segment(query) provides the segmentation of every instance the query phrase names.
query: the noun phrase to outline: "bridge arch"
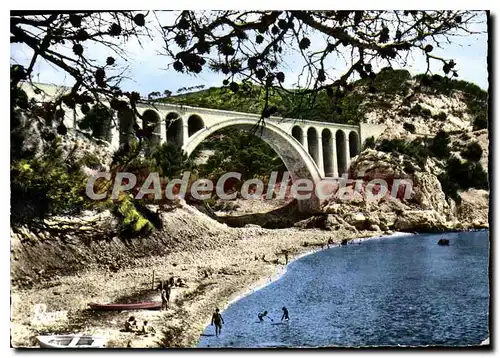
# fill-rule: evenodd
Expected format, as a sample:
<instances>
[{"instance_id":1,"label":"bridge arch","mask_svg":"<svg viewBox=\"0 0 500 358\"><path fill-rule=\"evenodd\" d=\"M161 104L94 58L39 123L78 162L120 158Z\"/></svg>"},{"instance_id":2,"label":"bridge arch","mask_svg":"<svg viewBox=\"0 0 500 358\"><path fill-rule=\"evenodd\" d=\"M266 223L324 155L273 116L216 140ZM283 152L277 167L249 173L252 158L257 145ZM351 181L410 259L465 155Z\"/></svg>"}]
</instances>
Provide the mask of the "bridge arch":
<instances>
[{"instance_id":1,"label":"bridge arch","mask_svg":"<svg viewBox=\"0 0 500 358\"><path fill-rule=\"evenodd\" d=\"M314 183L318 183L321 179L321 175L311 156L307 152L305 148L290 135L273 123L269 122L264 126L257 129L260 138L266 142L278 155L284 163L293 181L303 178L309 179ZM198 146L208 137L219 130L230 127L250 132L254 131L256 123L255 119L239 118L233 118L218 123L212 126L196 132L183 147L184 151L190 156ZM319 201L313 194L311 200L306 202L304 201L299 202L299 209L303 211L315 209L319 206Z\"/></svg>"},{"instance_id":2,"label":"bridge arch","mask_svg":"<svg viewBox=\"0 0 500 358\"><path fill-rule=\"evenodd\" d=\"M198 115L196 114L192 114L188 119L188 136L190 137L197 132L205 127L203 119Z\"/></svg>"},{"instance_id":3,"label":"bridge arch","mask_svg":"<svg viewBox=\"0 0 500 358\"><path fill-rule=\"evenodd\" d=\"M160 126L161 121L160 116L156 110L148 109L143 112L142 116L143 132L144 138L148 141L153 145L157 145L161 143Z\"/></svg>"},{"instance_id":4,"label":"bridge arch","mask_svg":"<svg viewBox=\"0 0 500 358\"><path fill-rule=\"evenodd\" d=\"M325 127L322 132L322 141L323 159L323 163L324 167L325 177L334 177L334 169L333 162L335 158L332 157L334 152L333 147L333 139L331 131Z\"/></svg>"},{"instance_id":5,"label":"bridge arch","mask_svg":"<svg viewBox=\"0 0 500 358\"><path fill-rule=\"evenodd\" d=\"M360 143L358 134L354 131L351 131L349 134L349 142L350 156L351 158L359 154L360 150Z\"/></svg>"},{"instance_id":6,"label":"bridge arch","mask_svg":"<svg viewBox=\"0 0 500 358\"><path fill-rule=\"evenodd\" d=\"M182 147L184 139L183 132L184 128L183 127L183 122L182 118L179 113L175 112L169 112L166 117L166 131L167 143L171 143L176 146Z\"/></svg>"},{"instance_id":7,"label":"bridge arch","mask_svg":"<svg viewBox=\"0 0 500 358\"><path fill-rule=\"evenodd\" d=\"M292 129L292 135L297 141L303 145L304 143L304 137L303 131L301 127L297 125L295 125Z\"/></svg>"},{"instance_id":8,"label":"bridge arch","mask_svg":"<svg viewBox=\"0 0 500 358\"><path fill-rule=\"evenodd\" d=\"M336 143L337 160L338 166L338 174L341 175L347 172L347 162L346 149L347 151L346 144L346 136L343 130L339 129L340 130L337 130L335 135Z\"/></svg>"},{"instance_id":9,"label":"bridge arch","mask_svg":"<svg viewBox=\"0 0 500 358\"><path fill-rule=\"evenodd\" d=\"M308 151L311 156L316 164L319 166L319 162L318 161L319 157L318 132L315 127L310 127L307 131Z\"/></svg>"}]
</instances>

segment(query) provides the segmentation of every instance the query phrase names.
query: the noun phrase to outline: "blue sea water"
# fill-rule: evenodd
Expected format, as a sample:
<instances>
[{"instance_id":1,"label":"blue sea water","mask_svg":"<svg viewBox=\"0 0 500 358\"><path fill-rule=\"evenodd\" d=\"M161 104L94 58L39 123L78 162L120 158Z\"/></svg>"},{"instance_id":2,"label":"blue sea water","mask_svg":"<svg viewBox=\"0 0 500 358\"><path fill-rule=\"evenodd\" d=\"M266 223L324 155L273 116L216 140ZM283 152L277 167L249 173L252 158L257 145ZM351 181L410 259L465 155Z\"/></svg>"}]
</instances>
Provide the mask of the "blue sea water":
<instances>
[{"instance_id":1,"label":"blue sea water","mask_svg":"<svg viewBox=\"0 0 500 358\"><path fill-rule=\"evenodd\" d=\"M290 264L285 275L277 281L230 305L222 314L225 324L219 337L214 336L214 327L208 326L200 338L199 347L263 348L268 347L339 347L410 346L461 346L478 344L489 336L488 320L489 306L489 235L487 231L439 234L423 234L370 240L342 247L336 247L307 256ZM283 305L290 311L290 322L280 322ZM270 318L259 324L257 314L266 309ZM443 237L450 240L450 246L438 246L437 241Z\"/></svg>"}]
</instances>

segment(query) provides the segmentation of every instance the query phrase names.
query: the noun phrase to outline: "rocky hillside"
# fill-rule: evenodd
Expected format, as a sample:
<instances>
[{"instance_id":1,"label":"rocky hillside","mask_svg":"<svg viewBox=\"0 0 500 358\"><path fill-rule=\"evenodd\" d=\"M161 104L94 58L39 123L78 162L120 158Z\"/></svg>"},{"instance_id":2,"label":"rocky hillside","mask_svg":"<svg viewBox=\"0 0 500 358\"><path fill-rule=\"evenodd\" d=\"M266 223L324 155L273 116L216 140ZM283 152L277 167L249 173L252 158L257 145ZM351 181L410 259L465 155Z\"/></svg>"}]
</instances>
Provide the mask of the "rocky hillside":
<instances>
[{"instance_id":1,"label":"rocky hillside","mask_svg":"<svg viewBox=\"0 0 500 358\"><path fill-rule=\"evenodd\" d=\"M361 80L354 82L349 93L335 93L330 97L326 94L319 94L315 99L287 93L273 92L269 103L277 107L279 115L328 122L386 124L388 129L376 140L364 143L364 150L353 160L349 170L350 178L368 181L374 178L382 178L391 180L407 178L413 181L414 189L407 200L394 200L388 197L372 202L361 200L346 203L333 198L321 209L325 212L336 217L330 223L344 223L359 228L368 228L384 230L438 230L488 227L488 166L489 148L487 92L472 83L442 77L421 75L413 76L406 70L394 70L387 68L379 72L374 80ZM207 90L171 97L164 100L169 102L259 113L263 103L264 89L244 83L236 94L225 88L211 88ZM313 225L316 219L312 219L299 225ZM211 145L217 155L217 145Z\"/></svg>"},{"instance_id":2,"label":"rocky hillside","mask_svg":"<svg viewBox=\"0 0 500 358\"><path fill-rule=\"evenodd\" d=\"M270 93L269 104L277 107L277 115L291 118L354 124L361 122L387 124L394 128L394 133L403 129L404 123L413 124L417 134L434 134L441 129L447 131L471 131L476 120L476 129L486 128L488 93L472 83L441 77L437 75L431 77L422 75L412 76L408 71L385 68L379 72L374 80L363 79L352 83L350 92L319 93L314 96L303 96L298 91L286 92L275 90ZM264 103L265 93L264 88L247 83L243 83L235 94L227 87L208 89L160 99L165 102L219 109L239 111L260 114Z\"/></svg>"},{"instance_id":3,"label":"rocky hillside","mask_svg":"<svg viewBox=\"0 0 500 358\"><path fill-rule=\"evenodd\" d=\"M447 198L437 177L433 173L430 165L433 160L429 159L425 167L420 168L415 162L410 170L407 160L404 156L368 149L360 154L352 163L350 170L350 177L355 180L362 180L364 184L360 194L353 196L352 200L343 200L337 195L323 205L322 211L328 214L325 226L333 229L342 227L357 230L388 231L386 230L429 232L481 228L488 228L488 191L471 188L458 193L458 199ZM389 185L389 194L392 189L391 185L395 179L408 179L412 184L412 188L407 199L403 198L403 188L399 192L396 198L388 194L382 197L375 196L371 199L365 194L366 183L373 179L384 179Z\"/></svg>"}]
</instances>

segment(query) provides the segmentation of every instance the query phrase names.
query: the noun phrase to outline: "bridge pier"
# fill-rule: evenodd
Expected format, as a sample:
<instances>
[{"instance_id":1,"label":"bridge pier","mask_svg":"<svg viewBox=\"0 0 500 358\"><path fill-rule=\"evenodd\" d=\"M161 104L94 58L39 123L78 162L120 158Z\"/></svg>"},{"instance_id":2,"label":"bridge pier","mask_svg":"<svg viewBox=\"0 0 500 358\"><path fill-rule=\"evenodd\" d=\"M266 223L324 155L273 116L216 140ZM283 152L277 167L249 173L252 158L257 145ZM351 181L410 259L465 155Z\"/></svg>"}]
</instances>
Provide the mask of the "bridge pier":
<instances>
[{"instance_id":1,"label":"bridge pier","mask_svg":"<svg viewBox=\"0 0 500 358\"><path fill-rule=\"evenodd\" d=\"M167 131L166 124L166 119L164 118L165 119L161 119L160 124L160 144L162 144L166 142L167 140L166 129Z\"/></svg>"},{"instance_id":2,"label":"bridge pier","mask_svg":"<svg viewBox=\"0 0 500 358\"><path fill-rule=\"evenodd\" d=\"M332 136L332 160L333 168L332 172L333 177L338 177L339 175L338 165L337 156L338 156L337 151L337 145L336 140L334 136Z\"/></svg>"},{"instance_id":3,"label":"bridge pier","mask_svg":"<svg viewBox=\"0 0 500 358\"><path fill-rule=\"evenodd\" d=\"M345 161L346 165L345 169L345 173L347 173L350 166L351 159L350 152L349 140L349 136L344 136L346 137L345 144Z\"/></svg>"},{"instance_id":4,"label":"bridge pier","mask_svg":"<svg viewBox=\"0 0 500 358\"><path fill-rule=\"evenodd\" d=\"M302 144L305 150L309 153L308 147L309 148L308 140L307 131L303 131L303 139Z\"/></svg>"},{"instance_id":5,"label":"bridge pier","mask_svg":"<svg viewBox=\"0 0 500 358\"><path fill-rule=\"evenodd\" d=\"M320 134L318 137L318 163L317 163L321 177L325 177L324 158L323 148L322 137Z\"/></svg>"},{"instance_id":6,"label":"bridge pier","mask_svg":"<svg viewBox=\"0 0 500 358\"><path fill-rule=\"evenodd\" d=\"M183 124L182 127L183 132L182 135L183 140L182 145L186 145L184 144L188 143L189 137L189 127L187 123L182 119Z\"/></svg>"}]
</instances>

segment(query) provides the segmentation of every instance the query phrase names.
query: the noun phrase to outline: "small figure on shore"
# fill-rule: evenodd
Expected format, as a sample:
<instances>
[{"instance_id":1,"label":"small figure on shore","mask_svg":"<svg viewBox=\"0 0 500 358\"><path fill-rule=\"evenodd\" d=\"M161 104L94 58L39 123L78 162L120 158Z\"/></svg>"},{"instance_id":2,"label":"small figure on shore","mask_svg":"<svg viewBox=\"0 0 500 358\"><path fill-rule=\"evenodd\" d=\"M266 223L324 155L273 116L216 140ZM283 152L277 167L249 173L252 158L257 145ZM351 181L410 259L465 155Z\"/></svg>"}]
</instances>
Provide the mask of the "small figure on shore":
<instances>
[{"instance_id":1,"label":"small figure on shore","mask_svg":"<svg viewBox=\"0 0 500 358\"><path fill-rule=\"evenodd\" d=\"M288 265L288 251L285 251L284 253L285 261L285 265Z\"/></svg>"},{"instance_id":2,"label":"small figure on shore","mask_svg":"<svg viewBox=\"0 0 500 358\"><path fill-rule=\"evenodd\" d=\"M220 313L218 308L216 308L214 313L213 314L211 323L212 327L215 323L215 333L217 337L221 332L222 325L224 322L224 321Z\"/></svg>"},{"instance_id":3,"label":"small figure on shore","mask_svg":"<svg viewBox=\"0 0 500 358\"><path fill-rule=\"evenodd\" d=\"M289 321L289 313L286 307L284 307L286 306L282 307L283 313L281 320L281 321L286 320L284 321Z\"/></svg>"},{"instance_id":4,"label":"small figure on shore","mask_svg":"<svg viewBox=\"0 0 500 358\"><path fill-rule=\"evenodd\" d=\"M327 247L330 248L330 245L333 244L333 239L331 238L329 238L327 242Z\"/></svg>"},{"instance_id":5,"label":"small figure on shore","mask_svg":"<svg viewBox=\"0 0 500 358\"><path fill-rule=\"evenodd\" d=\"M155 328L150 325L148 325L148 321L145 320L143 323L142 329L141 333L148 335L150 332L153 336L156 333Z\"/></svg>"},{"instance_id":6,"label":"small figure on shore","mask_svg":"<svg viewBox=\"0 0 500 358\"><path fill-rule=\"evenodd\" d=\"M125 323L125 331L128 332L137 332L138 329L136 319L135 321L135 317L131 316L130 316L128 320Z\"/></svg>"},{"instance_id":7,"label":"small figure on shore","mask_svg":"<svg viewBox=\"0 0 500 358\"><path fill-rule=\"evenodd\" d=\"M168 284L167 286L162 288L161 291L162 306L162 310L164 310L168 308L168 305L170 297L171 288Z\"/></svg>"},{"instance_id":8,"label":"small figure on shore","mask_svg":"<svg viewBox=\"0 0 500 358\"><path fill-rule=\"evenodd\" d=\"M274 320L268 316L267 317L268 312L266 311L264 311L258 314L259 322L263 322L263 318L266 317L270 319L272 321Z\"/></svg>"}]
</instances>

